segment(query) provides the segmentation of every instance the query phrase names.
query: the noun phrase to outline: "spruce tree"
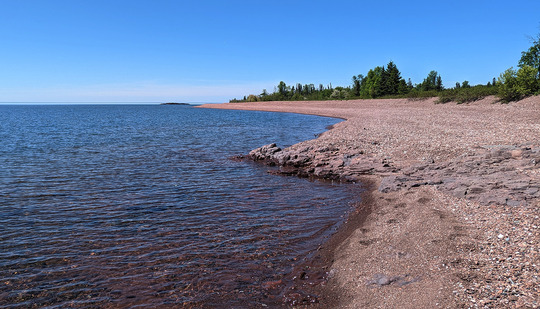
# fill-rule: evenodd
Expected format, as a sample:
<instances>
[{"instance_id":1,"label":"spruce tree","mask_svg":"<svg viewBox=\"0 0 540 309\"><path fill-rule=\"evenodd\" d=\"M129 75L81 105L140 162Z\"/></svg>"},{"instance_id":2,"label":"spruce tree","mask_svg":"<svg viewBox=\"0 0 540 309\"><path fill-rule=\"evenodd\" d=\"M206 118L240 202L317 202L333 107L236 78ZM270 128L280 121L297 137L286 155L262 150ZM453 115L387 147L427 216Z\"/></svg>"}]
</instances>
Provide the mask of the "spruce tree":
<instances>
[{"instance_id":1,"label":"spruce tree","mask_svg":"<svg viewBox=\"0 0 540 309\"><path fill-rule=\"evenodd\" d=\"M443 87L442 83L442 79L440 75L437 76L436 86L436 90L438 91L442 91L444 87Z\"/></svg>"},{"instance_id":2,"label":"spruce tree","mask_svg":"<svg viewBox=\"0 0 540 309\"><path fill-rule=\"evenodd\" d=\"M438 75L437 71L431 71L426 78L420 85L420 89L424 91L437 90L442 90L442 78Z\"/></svg>"},{"instance_id":3,"label":"spruce tree","mask_svg":"<svg viewBox=\"0 0 540 309\"><path fill-rule=\"evenodd\" d=\"M401 75L396 65L391 61L390 61L387 66L386 71L386 81L385 94L392 95L398 94L400 86L400 81L402 80Z\"/></svg>"}]
</instances>

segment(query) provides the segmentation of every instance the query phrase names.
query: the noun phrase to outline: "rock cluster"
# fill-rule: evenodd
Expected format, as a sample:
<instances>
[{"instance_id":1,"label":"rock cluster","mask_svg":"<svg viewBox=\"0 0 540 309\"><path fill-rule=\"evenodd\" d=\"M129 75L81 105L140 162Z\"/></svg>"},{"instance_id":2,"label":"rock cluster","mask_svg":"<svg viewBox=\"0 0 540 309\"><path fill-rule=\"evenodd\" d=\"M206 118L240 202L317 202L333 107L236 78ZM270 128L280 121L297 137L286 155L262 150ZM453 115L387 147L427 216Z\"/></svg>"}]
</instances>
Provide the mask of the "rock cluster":
<instances>
[{"instance_id":1,"label":"rock cluster","mask_svg":"<svg viewBox=\"0 0 540 309\"><path fill-rule=\"evenodd\" d=\"M261 161L268 165L276 165L281 168L277 171L272 172L285 175L294 175L302 177L313 177L322 179L355 182L363 175L387 175L399 171L388 159L379 159L375 156L366 154L361 151L355 152L351 150L345 151L336 147L328 146L320 146L305 144L300 144L286 149L282 149L273 144L269 144L253 150L249 154L249 158L257 161Z\"/></svg>"}]
</instances>

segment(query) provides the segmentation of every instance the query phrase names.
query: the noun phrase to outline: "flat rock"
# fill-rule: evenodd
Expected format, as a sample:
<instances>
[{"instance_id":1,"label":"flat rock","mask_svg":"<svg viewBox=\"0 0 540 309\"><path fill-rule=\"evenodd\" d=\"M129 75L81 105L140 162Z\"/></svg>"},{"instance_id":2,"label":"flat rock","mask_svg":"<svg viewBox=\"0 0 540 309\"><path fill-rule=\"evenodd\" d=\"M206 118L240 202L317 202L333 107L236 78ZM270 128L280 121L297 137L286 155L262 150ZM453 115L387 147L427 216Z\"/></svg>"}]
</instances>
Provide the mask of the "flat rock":
<instances>
[{"instance_id":1,"label":"flat rock","mask_svg":"<svg viewBox=\"0 0 540 309\"><path fill-rule=\"evenodd\" d=\"M383 178L379 190L384 193L412 187L427 185L432 185L441 191L457 197L470 199L486 205L494 203L517 206L530 200L540 197L540 180L527 174L523 171L537 169L537 159L540 155L540 148L529 145L513 146L502 146L489 146L488 151L480 150L475 153L464 155L448 161L435 164L423 164L413 166L407 169L400 175L395 175Z\"/></svg>"}]
</instances>

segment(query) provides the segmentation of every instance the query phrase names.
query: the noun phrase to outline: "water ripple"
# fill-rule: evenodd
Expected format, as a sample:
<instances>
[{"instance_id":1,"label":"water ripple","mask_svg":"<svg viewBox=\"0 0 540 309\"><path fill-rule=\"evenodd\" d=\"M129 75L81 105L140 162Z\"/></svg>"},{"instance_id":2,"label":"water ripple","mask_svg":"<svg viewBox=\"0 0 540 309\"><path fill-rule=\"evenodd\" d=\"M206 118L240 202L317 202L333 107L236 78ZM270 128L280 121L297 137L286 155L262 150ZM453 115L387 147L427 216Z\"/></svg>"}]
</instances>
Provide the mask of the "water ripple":
<instances>
[{"instance_id":1,"label":"water ripple","mask_svg":"<svg viewBox=\"0 0 540 309\"><path fill-rule=\"evenodd\" d=\"M269 175L264 167L243 162L229 161L228 157L274 141L278 135L283 146L311 138L336 120L318 117L269 113L205 110L172 106L0 106L0 245L0 308L61 307L154 307L179 305L201 307L252 307L262 303L277 306L280 302L260 286L266 281L278 280L291 270L295 263L315 249L341 222L356 197L354 187Z\"/></svg>"}]
</instances>

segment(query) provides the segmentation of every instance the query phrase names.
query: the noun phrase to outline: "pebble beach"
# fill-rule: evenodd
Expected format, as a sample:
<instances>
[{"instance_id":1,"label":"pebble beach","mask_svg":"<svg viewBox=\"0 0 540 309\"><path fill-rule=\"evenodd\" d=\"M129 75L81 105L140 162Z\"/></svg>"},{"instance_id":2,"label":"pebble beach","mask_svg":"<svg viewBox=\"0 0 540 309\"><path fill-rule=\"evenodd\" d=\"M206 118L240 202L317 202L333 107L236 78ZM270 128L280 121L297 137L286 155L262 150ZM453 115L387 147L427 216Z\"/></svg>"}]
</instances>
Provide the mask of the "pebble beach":
<instances>
[{"instance_id":1,"label":"pebble beach","mask_svg":"<svg viewBox=\"0 0 540 309\"><path fill-rule=\"evenodd\" d=\"M494 96L467 104L437 104L436 98L423 100L395 99L332 101L267 102L208 104L203 108L237 109L308 114L345 119L317 138L281 149L274 145L265 145L245 155L250 159L280 166L280 174L365 183L363 211L367 216L358 224L348 222L354 228L332 248L326 269L327 280L312 290L322 295L312 307L330 308L540 308L540 143L540 96L502 105Z\"/></svg>"}]
</instances>

